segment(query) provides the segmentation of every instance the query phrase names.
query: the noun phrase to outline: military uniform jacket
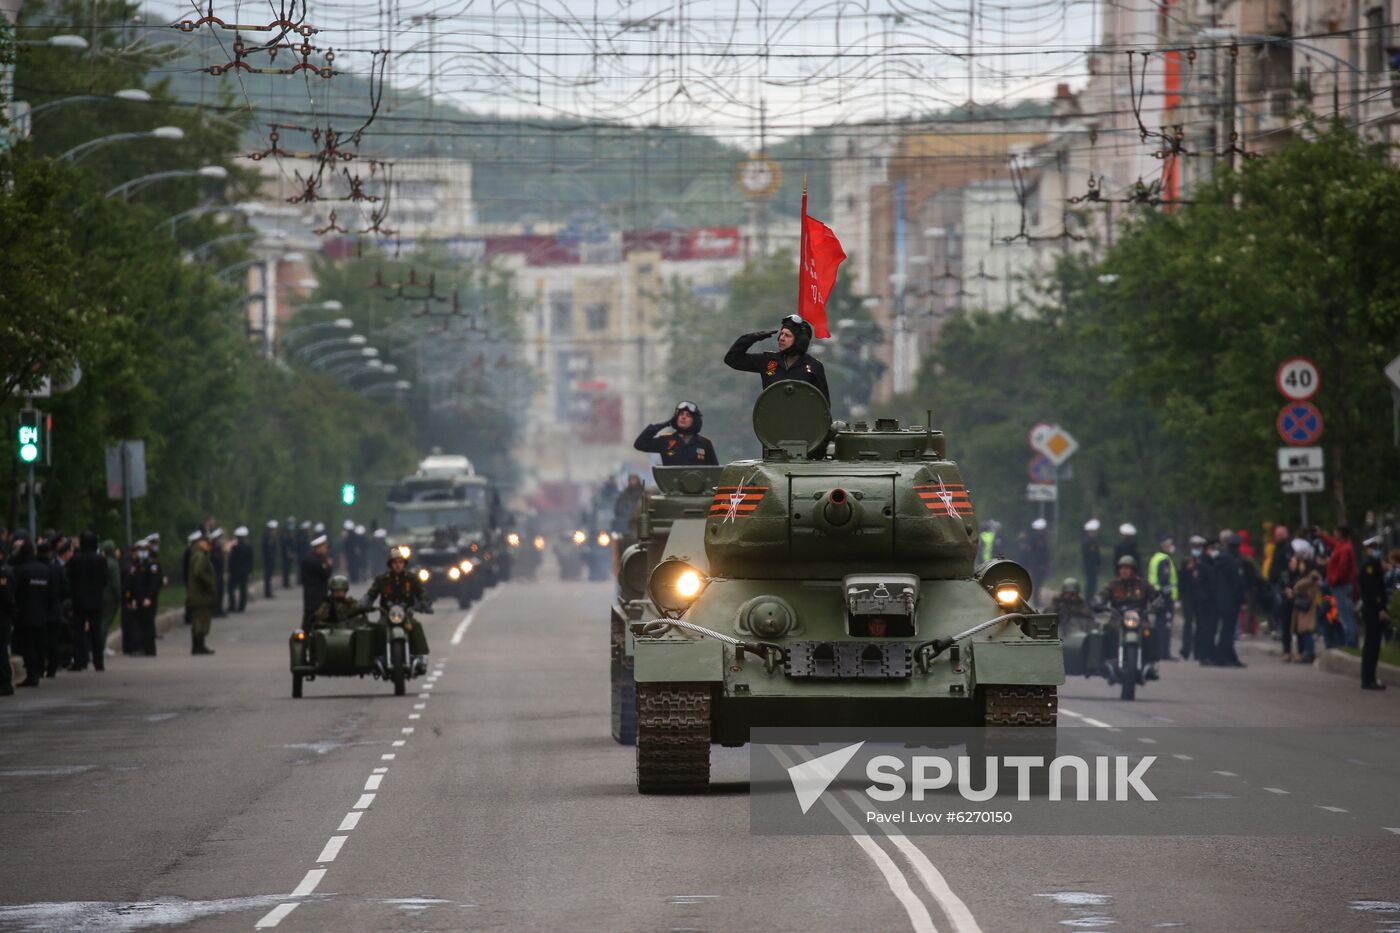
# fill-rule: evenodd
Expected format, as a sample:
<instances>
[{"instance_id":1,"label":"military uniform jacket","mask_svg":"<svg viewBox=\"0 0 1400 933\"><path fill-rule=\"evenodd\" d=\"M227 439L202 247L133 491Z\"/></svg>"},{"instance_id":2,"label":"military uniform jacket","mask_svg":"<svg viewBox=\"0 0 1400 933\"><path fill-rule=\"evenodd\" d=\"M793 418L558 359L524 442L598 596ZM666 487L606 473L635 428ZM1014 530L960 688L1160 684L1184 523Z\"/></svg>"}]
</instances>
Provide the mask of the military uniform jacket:
<instances>
[{"instance_id":1,"label":"military uniform jacket","mask_svg":"<svg viewBox=\"0 0 1400 933\"><path fill-rule=\"evenodd\" d=\"M132 564L128 572L126 594L128 603L138 608L147 608L142 606L143 601L149 599L151 603L151 609L157 608L159 595L163 586L163 572L158 561L149 558L143 561L138 561Z\"/></svg>"},{"instance_id":2,"label":"military uniform jacket","mask_svg":"<svg viewBox=\"0 0 1400 933\"><path fill-rule=\"evenodd\" d=\"M371 605L377 602L386 603L397 603L415 607L423 600L424 594L422 583L414 576L406 571L402 573L386 571L375 578L364 598L364 604Z\"/></svg>"},{"instance_id":3,"label":"military uniform jacket","mask_svg":"<svg viewBox=\"0 0 1400 933\"><path fill-rule=\"evenodd\" d=\"M313 552L306 555L300 564L304 611L313 613L326 598L332 573L332 563L328 555L321 555Z\"/></svg>"},{"instance_id":4,"label":"military uniform jacket","mask_svg":"<svg viewBox=\"0 0 1400 933\"><path fill-rule=\"evenodd\" d=\"M89 612L100 612L103 607L103 596L108 580L106 558L96 551L83 551L75 555L64 568L75 608Z\"/></svg>"},{"instance_id":5,"label":"military uniform jacket","mask_svg":"<svg viewBox=\"0 0 1400 933\"><path fill-rule=\"evenodd\" d=\"M753 335L745 335L738 338L724 357L725 364L735 370L759 373L762 387L766 388L775 382L790 379L809 383L819 389L824 397L831 402L823 364L806 354L798 355L791 366L785 365L784 356L792 356L774 351L760 352L746 352L752 344L763 338Z\"/></svg>"},{"instance_id":6,"label":"military uniform jacket","mask_svg":"<svg viewBox=\"0 0 1400 933\"><path fill-rule=\"evenodd\" d=\"M252 573L254 561L252 546L245 541L237 541L230 550L228 559L229 577L233 580L246 580Z\"/></svg>"},{"instance_id":7,"label":"military uniform jacket","mask_svg":"<svg viewBox=\"0 0 1400 933\"><path fill-rule=\"evenodd\" d=\"M658 432L667 427L667 423L660 423L645 427L634 442L634 448L639 451L659 454L664 466L685 465L712 465L718 462L714 447L709 438L699 434L685 434L675 433L657 437Z\"/></svg>"},{"instance_id":8,"label":"military uniform jacket","mask_svg":"<svg viewBox=\"0 0 1400 933\"><path fill-rule=\"evenodd\" d=\"M218 608L217 582L213 564L208 553L199 548L194 548L190 556L187 578L186 604L190 609L213 610Z\"/></svg>"},{"instance_id":9,"label":"military uniform jacket","mask_svg":"<svg viewBox=\"0 0 1400 933\"><path fill-rule=\"evenodd\" d=\"M365 610L358 601L347 597L340 597L330 596L317 608L311 620L314 627L336 628L348 624L354 619L365 614Z\"/></svg>"},{"instance_id":10,"label":"military uniform jacket","mask_svg":"<svg viewBox=\"0 0 1400 933\"><path fill-rule=\"evenodd\" d=\"M1126 580L1115 578L1104 590L1103 597L1110 605L1119 610L1134 609L1144 612L1156 595L1156 590L1139 576L1133 576Z\"/></svg>"}]
</instances>

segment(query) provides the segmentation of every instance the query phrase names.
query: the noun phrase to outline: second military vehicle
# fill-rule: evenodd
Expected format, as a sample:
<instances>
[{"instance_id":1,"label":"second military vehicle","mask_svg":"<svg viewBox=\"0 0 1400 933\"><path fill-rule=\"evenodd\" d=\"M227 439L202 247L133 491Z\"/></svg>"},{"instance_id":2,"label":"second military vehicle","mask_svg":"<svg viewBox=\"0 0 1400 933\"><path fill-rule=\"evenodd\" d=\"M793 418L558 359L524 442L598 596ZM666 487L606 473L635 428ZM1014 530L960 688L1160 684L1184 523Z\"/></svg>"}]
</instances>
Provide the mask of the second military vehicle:
<instances>
[{"instance_id":1,"label":"second military vehicle","mask_svg":"<svg viewBox=\"0 0 1400 933\"><path fill-rule=\"evenodd\" d=\"M743 746L755 727L818 726L1028 726L1046 730L1039 747L1053 750L1058 688L1065 678L1056 618L1030 608L1031 576L1015 562L997 559L975 567L977 521L963 479L940 431L901 429L895 420L833 425L825 398L805 382L781 381L764 390L754 406L753 421L763 458L726 464L698 537L671 535L646 585L658 618L632 622L638 709L636 749L638 789L644 793L704 790L709 784L710 745Z\"/></svg>"}]
</instances>

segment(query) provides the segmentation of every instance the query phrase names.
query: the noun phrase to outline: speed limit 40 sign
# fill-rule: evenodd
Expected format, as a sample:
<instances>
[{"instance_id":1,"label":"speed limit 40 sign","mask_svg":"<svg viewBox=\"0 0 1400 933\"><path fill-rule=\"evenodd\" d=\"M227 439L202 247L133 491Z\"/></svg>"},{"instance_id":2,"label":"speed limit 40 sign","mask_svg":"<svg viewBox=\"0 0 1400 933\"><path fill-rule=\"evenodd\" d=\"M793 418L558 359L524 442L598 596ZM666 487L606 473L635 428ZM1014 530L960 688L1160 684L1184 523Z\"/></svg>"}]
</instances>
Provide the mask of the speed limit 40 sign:
<instances>
[{"instance_id":1,"label":"speed limit 40 sign","mask_svg":"<svg viewBox=\"0 0 1400 933\"><path fill-rule=\"evenodd\" d=\"M1313 397L1319 388L1320 378L1317 366L1309 359L1302 357L1294 357L1282 363L1276 374L1276 385L1281 394L1292 401L1305 401Z\"/></svg>"}]
</instances>

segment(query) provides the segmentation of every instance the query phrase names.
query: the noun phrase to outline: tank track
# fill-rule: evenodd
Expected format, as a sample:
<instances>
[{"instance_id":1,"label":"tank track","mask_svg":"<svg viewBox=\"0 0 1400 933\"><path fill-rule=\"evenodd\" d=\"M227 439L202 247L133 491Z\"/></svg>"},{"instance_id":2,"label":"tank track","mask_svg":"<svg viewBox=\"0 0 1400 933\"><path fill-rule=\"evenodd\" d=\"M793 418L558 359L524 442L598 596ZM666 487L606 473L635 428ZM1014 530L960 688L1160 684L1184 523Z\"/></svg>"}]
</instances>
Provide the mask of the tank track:
<instances>
[{"instance_id":1,"label":"tank track","mask_svg":"<svg viewBox=\"0 0 1400 933\"><path fill-rule=\"evenodd\" d=\"M1053 727L1057 725L1057 688L1053 686L1007 685L990 685L985 688L985 725L990 726L1044 726Z\"/></svg>"},{"instance_id":2,"label":"tank track","mask_svg":"<svg viewBox=\"0 0 1400 933\"><path fill-rule=\"evenodd\" d=\"M639 793L704 793L709 787L711 730L711 688L706 685L666 684L645 683L637 685L638 720L637 725L637 780Z\"/></svg>"}]
</instances>

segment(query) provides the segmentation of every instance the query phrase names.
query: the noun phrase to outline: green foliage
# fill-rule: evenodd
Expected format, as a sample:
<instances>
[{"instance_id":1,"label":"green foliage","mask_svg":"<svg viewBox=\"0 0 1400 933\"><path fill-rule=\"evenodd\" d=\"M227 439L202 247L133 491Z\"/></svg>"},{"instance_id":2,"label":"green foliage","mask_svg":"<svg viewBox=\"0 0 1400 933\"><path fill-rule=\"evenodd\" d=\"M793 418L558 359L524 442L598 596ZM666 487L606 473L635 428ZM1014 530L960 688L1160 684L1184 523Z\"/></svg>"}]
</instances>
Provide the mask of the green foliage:
<instances>
[{"instance_id":1,"label":"green foliage","mask_svg":"<svg viewBox=\"0 0 1400 933\"><path fill-rule=\"evenodd\" d=\"M1278 490L1275 419L1284 402L1274 385L1275 368L1289 356L1308 355L1321 367L1322 383L1315 402L1323 412L1330 506L1314 496L1313 519L1360 520L1362 509L1392 507L1400 496L1400 459L1391 444L1390 403L1382 368L1400 349L1400 195L1400 174L1382 148L1365 143L1343 127L1333 127L1310 139L1295 139L1277 153L1192 192L1195 204L1168 215L1144 214L1130 221L1101 261L1085 255L1065 260L1040 286L1041 306L1033 317L1004 313L961 315L947 324L902 412L916 419L930 403L975 492L980 515L1023 528L1037 507L1024 501L1029 428L1038 421L1058 422L1082 442L1060 502L1067 527L1095 514L1108 526L1132 520L1145 535L1255 526L1263 520L1295 520L1297 499Z\"/></svg>"}]
</instances>

